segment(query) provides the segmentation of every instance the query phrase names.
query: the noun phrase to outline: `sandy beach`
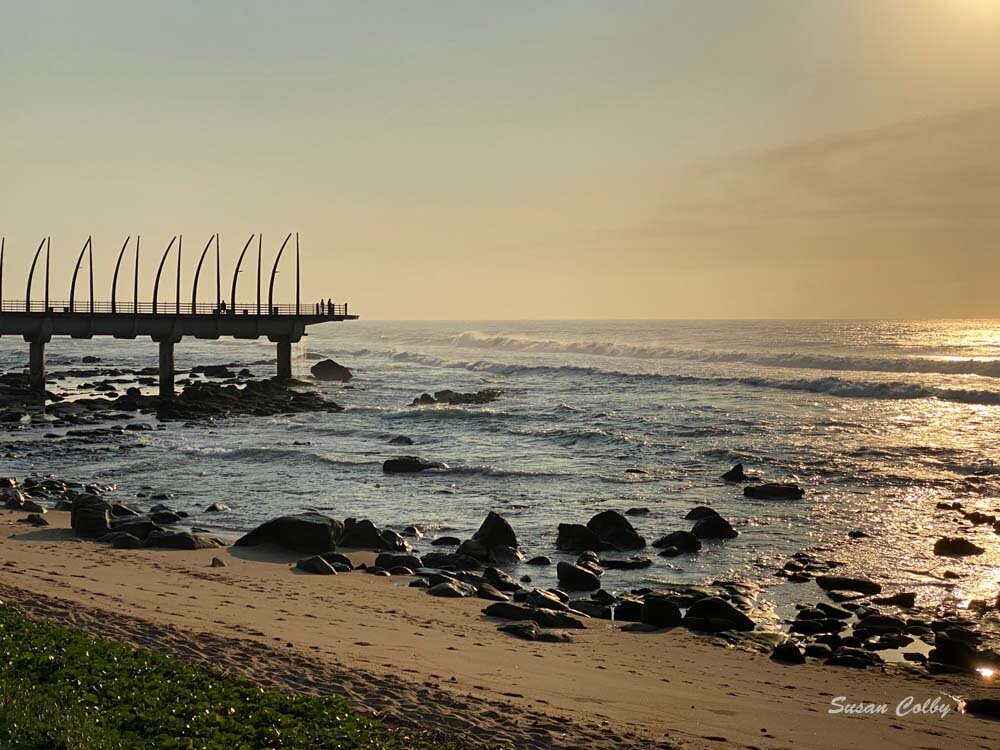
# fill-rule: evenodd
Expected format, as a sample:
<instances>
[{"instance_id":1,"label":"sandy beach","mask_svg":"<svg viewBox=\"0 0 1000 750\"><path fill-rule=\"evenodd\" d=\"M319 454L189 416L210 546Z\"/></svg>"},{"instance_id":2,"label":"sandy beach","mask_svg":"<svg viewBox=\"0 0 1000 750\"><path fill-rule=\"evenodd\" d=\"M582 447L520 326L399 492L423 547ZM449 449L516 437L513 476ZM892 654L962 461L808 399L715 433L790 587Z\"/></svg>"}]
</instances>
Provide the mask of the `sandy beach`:
<instances>
[{"instance_id":1,"label":"sandy beach","mask_svg":"<svg viewBox=\"0 0 1000 750\"><path fill-rule=\"evenodd\" d=\"M932 676L894 667L887 673L813 665L792 666L682 630L630 633L593 620L568 643L523 642L496 631L496 623L482 616L482 599L441 600L405 586L407 579L374 577L358 572L333 576L312 576L292 571L295 556L276 549L230 547L220 550L120 550L77 539L69 528L69 513L48 512L49 527L34 530L16 522L21 513L3 511L0 517L0 599L34 618L69 625L242 675L262 685L291 691L345 696L355 706L397 724L430 730L468 746L533 748L712 747L731 745L750 748L995 747L1000 740L1000 724L958 713L954 699L991 692L980 680L964 676ZM849 703L889 704L888 715L829 715L832 700L839 695ZM910 695L919 703L936 698L953 709L948 713L896 715L896 705ZM213 556L225 561L225 567L212 567Z\"/></svg>"}]
</instances>

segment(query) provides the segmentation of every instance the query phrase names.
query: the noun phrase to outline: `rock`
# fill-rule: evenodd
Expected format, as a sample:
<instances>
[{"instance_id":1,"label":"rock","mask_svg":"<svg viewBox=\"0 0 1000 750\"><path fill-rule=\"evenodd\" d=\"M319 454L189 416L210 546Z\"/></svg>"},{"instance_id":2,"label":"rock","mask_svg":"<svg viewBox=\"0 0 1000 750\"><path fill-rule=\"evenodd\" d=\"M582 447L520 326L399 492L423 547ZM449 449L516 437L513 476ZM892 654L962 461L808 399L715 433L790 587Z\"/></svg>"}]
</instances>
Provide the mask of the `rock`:
<instances>
[{"instance_id":1,"label":"rock","mask_svg":"<svg viewBox=\"0 0 1000 750\"><path fill-rule=\"evenodd\" d=\"M121 533L116 535L112 542L112 547L116 549L138 549L144 547L145 545L144 541L128 533Z\"/></svg>"},{"instance_id":2,"label":"rock","mask_svg":"<svg viewBox=\"0 0 1000 750\"><path fill-rule=\"evenodd\" d=\"M526 562L527 565L536 566L548 566L552 564L552 562L550 558L546 556L537 556L530 559Z\"/></svg>"},{"instance_id":3,"label":"rock","mask_svg":"<svg viewBox=\"0 0 1000 750\"><path fill-rule=\"evenodd\" d=\"M750 631L754 630L755 626L754 622L728 602L718 597L706 597L693 603L684 616L682 624L690 629L713 633L729 630Z\"/></svg>"},{"instance_id":4,"label":"rock","mask_svg":"<svg viewBox=\"0 0 1000 750\"><path fill-rule=\"evenodd\" d=\"M626 510L625 513L626 516L642 516L649 515L651 509L644 507L634 507Z\"/></svg>"},{"instance_id":5,"label":"rock","mask_svg":"<svg viewBox=\"0 0 1000 750\"><path fill-rule=\"evenodd\" d=\"M617 549L630 550L641 549L646 546L646 541L635 530L624 515L616 511L608 510L597 514L587 522L587 528L594 532L604 545Z\"/></svg>"},{"instance_id":6,"label":"rock","mask_svg":"<svg viewBox=\"0 0 1000 750\"><path fill-rule=\"evenodd\" d=\"M33 500L26 499L19 509L24 512L41 515L46 513L47 509L39 503Z\"/></svg>"},{"instance_id":7,"label":"rock","mask_svg":"<svg viewBox=\"0 0 1000 750\"><path fill-rule=\"evenodd\" d=\"M521 588L518 582L511 576L505 572L495 567L486 567L483 572L483 579L500 591L516 591Z\"/></svg>"},{"instance_id":8,"label":"rock","mask_svg":"<svg viewBox=\"0 0 1000 750\"><path fill-rule=\"evenodd\" d=\"M572 638L569 633L564 633L548 632L540 629L536 622L530 621L524 622L515 622L499 626L498 631L507 633L516 637L526 640L541 642L570 642Z\"/></svg>"},{"instance_id":9,"label":"rock","mask_svg":"<svg viewBox=\"0 0 1000 750\"><path fill-rule=\"evenodd\" d=\"M535 622L542 627L547 627L565 629L581 629L585 627L584 622L565 613L539 608L532 608L506 602L497 602L486 607L482 611L486 616L504 619L525 621L530 620Z\"/></svg>"},{"instance_id":10,"label":"rock","mask_svg":"<svg viewBox=\"0 0 1000 750\"><path fill-rule=\"evenodd\" d=\"M669 558L677 557L683 553L677 547L669 546L661 550L659 554L660 557Z\"/></svg>"},{"instance_id":11,"label":"rock","mask_svg":"<svg viewBox=\"0 0 1000 750\"><path fill-rule=\"evenodd\" d=\"M881 593L882 589L881 585L866 579L827 575L820 575L815 579L817 584L826 591L841 591L856 592L861 594L870 595Z\"/></svg>"},{"instance_id":12,"label":"rock","mask_svg":"<svg viewBox=\"0 0 1000 750\"><path fill-rule=\"evenodd\" d=\"M721 476L723 480L729 482L744 482L749 481L753 478L745 474L742 462L737 464Z\"/></svg>"},{"instance_id":13,"label":"rock","mask_svg":"<svg viewBox=\"0 0 1000 750\"><path fill-rule=\"evenodd\" d=\"M386 460L383 464L383 473L418 473L429 470L445 470L448 468L446 464L438 462L430 462L414 456L404 456Z\"/></svg>"},{"instance_id":14,"label":"rock","mask_svg":"<svg viewBox=\"0 0 1000 750\"><path fill-rule=\"evenodd\" d=\"M738 536L738 532L733 528L729 522L716 514L716 515L706 517L696 522L692 529L692 534L699 539L730 539Z\"/></svg>"},{"instance_id":15,"label":"rock","mask_svg":"<svg viewBox=\"0 0 1000 750\"><path fill-rule=\"evenodd\" d=\"M906 622L899 618L887 615L877 614L871 614L859 620L858 624L854 628L856 636L859 630L870 634L901 633L907 628Z\"/></svg>"},{"instance_id":16,"label":"rock","mask_svg":"<svg viewBox=\"0 0 1000 750\"><path fill-rule=\"evenodd\" d=\"M981 716L986 716L994 718L1000 718L1000 698L976 698L967 700L964 703L963 709L965 713Z\"/></svg>"},{"instance_id":17,"label":"rock","mask_svg":"<svg viewBox=\"0 0 1000 750\"><path fill-rule=\"evenodd\" d=\"M37 527L49 526L49 522L39 514L33 513L20 520L22 522Z\"/></svg>"},{"instance_id":18,"label":"rock","mask_svg":"<svg viewBox=\"0 0 1000 750\"><path fill-rule=\"evenodd\" d=\"M393 568L402 567L414 570L424 567L423 561L415 555L384 552L378 555L375 560L374 565L381 568L391 571Z\"/></svg>"},{"instance_id":19,"label":"rock","mask_svg":"<svg viewBox=\"0 0 1000 750\"><path fill-rule=\"evenodd\" d=\"M719 514L712 508L705 506L696 506L685 515L684 519L698 521L712 517L717 517Z\"/></svg>"},{"instance_id":20,"label":"rock","mask_svg":"<svg viewBox=\"0 0 1000 750\"><path fill-rule=\"evenodd\" d=\"M474 596L477 591L476 587L458 580L448 580L432 586L426 592L433 596L449 598L462 598Z\"/></svg>"},{"instance_id":21,"label":"rock","mask_svg":"<svg viewBox=\"0 0 1000 750\"><path fill-rule=\"evenodd\" d=\"M598 576L593 572L581 566L562 561L557 564L557 573L560 584L568 590L575 591L580 591L595 590L600 588L600 582Z\"/></svg>"},{"instance_id":22,"label":"rock","mask_svg":"<svg viewBox=\"0 0 1000 750\"><path fill-rule=\"evenodd\" d=\"M209 537L196 535L189 532L166 532L154 531L145 539L145 546L181 550L195 550L209 548L216 548L222 545L216 540Z\"/></svg>"},{"instance_id":23,"label":"rock","mask_svg":"<svg viewBox=\"0 0 1000 750\"><path fill-rule=\"evenodd\" d=\"M296 569L301 570L305 572L322 575L335 575L336 571L328 561L321 556L318 555L298 560L295 565Z\"/></svg>"},{"instance_id":24,"label":"rock","mask_svg":"<svg viewBox=\"0 0 1000 750\"><path fill-rule=\"evenodd\" d=\"M75 500L71 514L71 526L74 532L79 536L87 538L97 538L106 534L111 530L111 524L110 507L108 503L96 496L88 495L82 495Z\"/></svg>"},{"instance_id":25,"label":"rock","mask_svg":"<svg viewBox=\"0 0 1000 750\"><path fill-rule=\"evenodd\" d=\"M388 441L390 445L401 446L409 446L414 444L414 440L408 436L400 435L392 438Z\"/></svg>"},{"instance_id":26,"label":"rock","mask_svg":"<svg viewBox=\"0 0 1000 750\"><path fill-rule=\"evenodd\" d=\"M172 511L160 511L150 514L150 519L153 523L161 525L170 525L175 524L182 520L180 515Z\"/></svg>"},{"instance_id":27,"label":"rock","mask_svg":"<svg viewBox=\"0 0 1000 750\"><path fill-rule=\"evenodd\" d=\"M801 499L805 493L798 485L792 484L769 483L758 485L746 486L743 493L745 497L753 499L772 500L792 500Z\"/></svg>"},{"instance_id":28,"label":"rock","mask_svg":"<svg viewBox=\"0 0 1000 750\"><path fill-rule=\"evenodd\" d=\"M508 522L501 516L491 510L473 537L473 539L481 543L488 550L498 547L505 547L517 549L518 543L516 536Z\"/></svg>"},{"instance_id":29,"label":"rock","mask_svg":"<svg viewBox=\"0 0 1000 750\"><path fill-rule=\"evenodd\" d=\"M850 611L833 606L824 602L821 602L816 605L816 609L822 612L827 617L834 619L845 620L849 619L853 616Z\"/></svg>"},{"instance_id":30,"label":"rock","mask_svg":"<svg viewBox=\"0 0 1000 750\"><path fill-rule=\"evenodd\" d=\"M499 399L503 393L499 390L487 389L472 393L462 393L447 389L435 391L433 396L425 393L413 400L410 406L416 406L440 404L449 405L471 405L488 403Z\"/></svg>"},{"instance_id":31,"label":"rock","mask_svg":"<svg viewBox=\"0 0 1000 750\"><path fill-rule=\"evenodd\" d=\"M802 651L798 645L791 641L785 641L774 648L770 657L772 660L792 664L801 664L805 663L805 657Z\"/></svg>"},{"instance_id":32,"label":"rock","mask_svg":"<svg viewBox=\"0 0 1000 750\"><path fill-rule=\"evenodd\" d=\"M326 381L346 382L352 379L353 375L349 369L341 365L330 359L324 359L313 365L310 369L311 374L319 380Z\"/></svg>"},{"instance_id":33,"label":"rock","mask_svg":"<svg viewBox=\"0 0 1000 750\"><path fill-rule=\"evenodd\" d=\"M679 607L673 602L668 599L648 594L643 601L640 615L641 622L658 627L675 627L681 625L682 619Z\"/></svg>"},{"instance_id":34,"label":"rock","mask_svg":"<svg viewBox=\"0 0 1000 750\"><path fill-rule=\"evenodd\" d=\"M151 533L165 531L162 527L153 522L149 517L143 516L137 516L135 517L124 517L112 520L112 529L116 532L121 532L128 533L140 539L145 540Z\"/></svg>"},{"instance_id":35,"label":"rock","mask_svg":"<svg viewBox=\"0 0 1000 750\"><path fill-rule=\"evenodd\" d=\"M877 654L858 648L842 646L834 651L833 656L827 659L824 663L831 666L840 666L863 669L872 666L879 666L884 662Z\"/></svg>"},{"instance_id":36,"label":"rock","mask_svg":"<svg viewBox=\"0 0 1000 750\"><path fill-rule=\"evenodd\" d=\"M235 546L253 546L263 544L274 544L299 553L308 554L318 554L334 550L344 529L344 523L311 511L299 514L284 516L269 520L235 542Z\"/></svg>"},{"instance_id":37,"label":"rock","mask_svg":"<svg viewBox=\"0 0 1000 750\"><path fill-rule=\"evenodd\" d=\"M326 552L319 555L329 563L339 572L348 572L354 567L349 557L341 553L335 552ZM346 568L346 571L342 571L338 568Z\"/></svg>"},{"instance_id":38,"label":"rock","mask_svg":"<svg viewBox=\"0 0 1000 750\"><path fill-rule=\"evenodd\" d=\"M601 567L610 570L633 570L642 569L652 566L652 561L648 558L635 556L625 559L601 559Z\"/></svg>"},{"instance_id":39,"label":"rock","mask_svg":"<svg viewBox=\"0 0 1000 750\"><path fill-rule=\"evenodd\" d=\"M901 592L887 597L880 597L872 599L872 603L877 604L895 606L903 608L911 608L915 606L916 596L916 592Z\"/></svg>"},{"instance_id":40,"label":"rock","mask_svg":"<svg viewBox=\"0 0 1000 750\"><path fill-rule=\"evenodd\" d=\"M586 526L579 524L559 524L556 545L557 549L564 551L600 550L603 546L600 539L595 532Z\"/></svg>"},{"instance_id":41,"label":"rock","mask_svg":"<svg viewBox=\"0 0 1000 750\"><path fill-rule=\"evenodd\" d=\"M476 592L477 597L488 600L503 602L509 601L509 597L491 584L484 581L478 585Z\"/></svg>"},{"instance_id":42,"label":"rock","mask_svg":"<svg viewBox=\"0 0 1000 750\"><path fill-rule=\"evenodd\" d=\"M220 502L215 502L207 507L204 511L206 513L218 513L232 510L230 506L224 503Z\"/></svg>"},{"instance_id":43,"label":"rock","mask_svg":"<svg viewBox=\"0 0 1000 750\"><path fill-rule=\"evenodd\" d=\"M674 547L681 552L697 552L701 550L702 544L698 537L693 533L686 531L676 531L659 538L651 544L655 548L661 548Z\"/></svg>"},{"instance_id":44,"label":"rock","mask_svg":"<svg viewBox=\"0 0 1000 750\"><path fill-rule=\"evenodd\" d=\"M424 565L429 568L448 569L452 569L464 571L475 571L483 569L483 564L478 560L469 556L456 553L429 553L423 556Z\"/></svg>"},{"instance_id":45,"label":"rock","mask_svg":"<svg viewBox=\"0 0 1000 750\"><path fill-rule=\"evenodd\" d=\"M346 519L338 544L343 547L361 549L402 551L406 549L406 543L396 532L389 530L380 531L369 519Z\"/></svg>"},{"instance_id":46,"label":"rock","mask_svg":"<svg viewBox=\"0 0 1000 750\"><path fill-rule=\"evenodd\" d=\"M852 530L848 532L848 538L853 539L865 538L869 536L867 533L861 530Z\"/></svg>"},{"instance_id":47,"label":"rock","mask_svg":"<svg viewBox=\"0 0 1000 750\"><path fill-rule=\"evenodd\" d=\"M434 539L431 543L432 546L457 546L461 544L461 540L456 537L450 536L445 536Z\"/></svg>"},{"instance_id":48,"label":"rock","mask_svg":"<svg viewBox=\"0 0 1000 750\"><path fill-rule=\"evenodd\" d=\"M400 532L401 536L409 538L416 538L418 539L424 537L422 530L418 527L412 525L406 527Z\"/></svg>"},{"instance_id":49,"label":"rock","mask_svg":"<svg viewBox=\"0 0 1000 750\"><path fill-rule=\"evenodd\" d=\"M945 537L936 541L934 545L933 551L935 555L940 556L960 557L980 555L984 553L985 549L963 538L953 537Z\"/></svg>"},{"instance_id":50,"label":"rock","mask_svg":"<svg viewBox=\"0 0 1000 750\"><path fill-rule=\"evenodd\" d=\"M211 564L211 567L216 568L227 567L226 563L218 557L213 557Z\"/></svg>"},{"instance_id":51,"label":"rock","mask_svg":"<svg viewBox=\"0 0 1000 750\"><path fill-rule=\"evenodd\" d=\"M102 360L99 357L91 355L86 355L81 358L81 362L85 364L91 364L98 363Z\"/></svg>"}]
</instances>

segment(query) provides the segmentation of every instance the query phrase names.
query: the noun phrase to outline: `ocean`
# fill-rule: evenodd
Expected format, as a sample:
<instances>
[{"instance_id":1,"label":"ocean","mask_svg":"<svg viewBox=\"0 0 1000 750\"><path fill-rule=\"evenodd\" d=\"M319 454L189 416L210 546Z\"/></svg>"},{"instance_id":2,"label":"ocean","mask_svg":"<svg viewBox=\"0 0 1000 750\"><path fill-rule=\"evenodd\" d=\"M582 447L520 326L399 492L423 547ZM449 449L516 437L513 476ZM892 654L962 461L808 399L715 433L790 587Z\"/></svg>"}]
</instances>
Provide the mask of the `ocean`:
<instances>
[{"instance_id":1,"label":"ocean","mask_svg":"<svg viewBox=\"0 0 1000 750\"><path fill-rule=\"evenodd\" d=\"M629 518L647 541L692 525L682 516L696 504L709 504L738 528L739 538L706 544L701 553L666 559L647 548L653 566L637 571L607 571L603 585L610 590L735 579L759 586L760 619L788 616L794 603L820 600L816 584L789 584L774 571L799 550L845 563L844 572L871 577L892 590L916 591L920 606L962 610L972 599L996 597L1000 583L1000 537L988 524L967 532L987 553L959 560L933 556L933 541L969 526L955 514L934 509L938 501L960 501L966 509L1000 513L1000 321L769 321L379 322L363 320L315 327L296 351L296 369L304 377L316 357L331 357L355 372L349 389L338 383L318 384L345 412L169 425L167 429L126 435L118 445L102 443L24 452L15 444L29 433L7 433L4 473L20 476L35 473L118 484L121 499L167 491L172 508L194 512L193 524L235 534L275 515L310 507L340 518L361 516L395 529L416 525L427 535L413 546L426 551L435 535L471 536L490 509L509 519L526 554L573 560L554 549L558 523L583 522L604 509L649 508L649 514ZM98 354L104 366L155 366L157 349L152 342L54 340L48 347L50 371L73 368L84 354ZM273 346L262 342L184 342L177 346L177 368L234 362L264 376L272 373ZM798 482L807 492L801 501L744 499L741 486L723 483L719 476L737 462L768 480ZM500 389L501 399L481 406L410 407L415 396L446 388L462 391ZM382 475L381 462L405 453L448 464L448 471L412 476ZM0 339L0 367L19 370L27 360L25 343ZM554 569L522 566L511 572L531 575L535 585L555 585ZM217 500L233 507L221 518L196 513ZM412 437L413 447L389 446L391 437ZM868 535L850 540L852 529Z\"/></svg>"}]
</instances>

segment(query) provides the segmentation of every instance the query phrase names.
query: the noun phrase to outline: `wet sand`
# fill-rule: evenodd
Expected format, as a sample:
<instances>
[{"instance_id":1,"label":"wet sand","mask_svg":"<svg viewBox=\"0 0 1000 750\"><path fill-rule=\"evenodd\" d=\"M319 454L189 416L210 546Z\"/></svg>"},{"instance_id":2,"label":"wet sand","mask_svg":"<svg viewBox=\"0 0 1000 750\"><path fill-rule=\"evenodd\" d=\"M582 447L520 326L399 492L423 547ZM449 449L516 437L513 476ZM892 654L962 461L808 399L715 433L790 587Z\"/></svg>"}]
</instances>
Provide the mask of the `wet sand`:
<instances>
[{"instance_id":1,"label":"wet sand","mask_svg":"<svg viewBox=\"0 0 1000 750\"><path fill-rule=\"evenodd\" d=\"M291 571L295 556L273 549L232 548L186 552L167 550L119 550L73 537L67 512L48 512L49 527L36 529L15 522L25 514L0 510L0 599L36 618L62 623L246 676L257 683L286 690L345 696L353 705L395 723L436 732L467 746L534 748L886 748L994 748L1000 745L1000 723L957 713L896 716L896 703L910 695L920 702L938 697L954 708L953 698L991 695L999 689L971 676L933 676L899 667L886 673L815 665L789 666L773 662L765 655L718 645L718 640L680 630L632 634L593 620L568 643L523 642L496 631L496 623L481 616L482 599L439 599L405 586L409 579L373 577L359 572L334 576L315 576ZM832 699L838 695L853 703L889 704L888 715L828 715ZM212 557L223 559L227 567L211 568Z\"/></svg>"}]
</instances>

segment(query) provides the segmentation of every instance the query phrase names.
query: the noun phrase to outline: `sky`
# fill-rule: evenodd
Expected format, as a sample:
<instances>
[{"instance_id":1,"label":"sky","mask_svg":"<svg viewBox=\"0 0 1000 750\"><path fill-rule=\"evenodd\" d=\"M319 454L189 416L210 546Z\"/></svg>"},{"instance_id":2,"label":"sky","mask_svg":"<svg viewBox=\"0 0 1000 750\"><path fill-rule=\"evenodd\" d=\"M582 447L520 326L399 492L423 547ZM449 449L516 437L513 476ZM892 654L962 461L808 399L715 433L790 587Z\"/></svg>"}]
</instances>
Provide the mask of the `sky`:
<instances>
[{"instance_id":1,"label":"sky","mask_svg":"<svg viewBox=\"0 0 1000 750\"><path fill-rule=\"evenodd\" d=\"M263 235L265 270L288 231L301 233L302 297L350 302L352 311L370 319L849 318L1000 317L1000 0L624 0L311 2L170 2L0 0L0 232L5 238L4 299L23 299L28 266L41 237L52 236L52 297L66 299L75 258L87 237L94 236L96 298L110 299L111 270L125 236L141 235L142 297L149 299L158 258L175 234L184 235L182 298L188 301L196 257L212 233L221 234L224 288L228 288L236 257L250 234ZM285 252L275 296L293 301L294 256ZM240 298L255 298L253 269L241 275ZM214 279L200 284L199 300L212 302ZM175 294L172 273L161 295Z\"/></svg>"}]
</instances>

